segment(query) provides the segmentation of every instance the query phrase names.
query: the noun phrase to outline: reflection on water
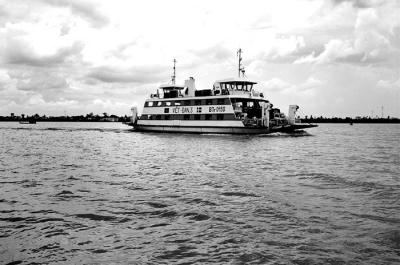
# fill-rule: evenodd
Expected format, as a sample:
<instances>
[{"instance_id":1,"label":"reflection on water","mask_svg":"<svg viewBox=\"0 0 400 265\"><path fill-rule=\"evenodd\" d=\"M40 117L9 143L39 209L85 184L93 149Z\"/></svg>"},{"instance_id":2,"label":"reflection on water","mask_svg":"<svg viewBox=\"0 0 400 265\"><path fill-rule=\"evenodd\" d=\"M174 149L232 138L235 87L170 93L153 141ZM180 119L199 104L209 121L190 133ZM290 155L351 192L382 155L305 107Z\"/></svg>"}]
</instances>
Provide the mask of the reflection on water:
<instances>
[{"instance_id":1,"label":"reflection on water","mask_svg":"<svg viewBox=\"0 0 400 265\"><path fill-rule=\"evenodd\" d=\"M140 264L169 263L294 264L387 264L400 262L400 168L400 125L324 125L296 135L277 134L263 136L136 133L118 123L39 123L35 125L23 125L15 123L0 123L0 262L7 263L39 264L53 262L76 264L99 263L133 263Z\"/></svg>"}]
</instances>

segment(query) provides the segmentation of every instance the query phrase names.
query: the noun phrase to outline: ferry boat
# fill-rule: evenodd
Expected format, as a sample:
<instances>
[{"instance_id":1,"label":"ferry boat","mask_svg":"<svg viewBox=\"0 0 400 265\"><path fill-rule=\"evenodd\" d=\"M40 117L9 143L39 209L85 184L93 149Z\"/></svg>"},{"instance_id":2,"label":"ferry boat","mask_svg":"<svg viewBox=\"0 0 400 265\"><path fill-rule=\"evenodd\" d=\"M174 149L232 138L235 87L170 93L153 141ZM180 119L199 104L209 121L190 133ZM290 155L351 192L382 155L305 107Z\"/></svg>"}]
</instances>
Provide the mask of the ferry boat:
<instances>
[{"instance_id":1,"label":"ferry boat","mask_svg":"<svg viewBox=\"0 0 400 265\"><path fill-rule=\"evenodd\" d=\"M290 104L288 116L284 114L264 97L263 93L257 92L254 88L257 83L245 77L245 71L242 65L242 52L240 48L237 53L238 59L238 77L219 80L214 83L212 89L196 90L195 79L191 77L185 81L184 85L176 85L176 62L175 58L171 83L160 86L155 94L151 94L145 101L142 115L138 115L137 107L133 107L131 124L135 130L140 131L187 133L216 133L239 134L264 134L276 132L290 132L318 126L313 124L303 123L295 117L299 106Z\"/></svg>"}]
</instances>

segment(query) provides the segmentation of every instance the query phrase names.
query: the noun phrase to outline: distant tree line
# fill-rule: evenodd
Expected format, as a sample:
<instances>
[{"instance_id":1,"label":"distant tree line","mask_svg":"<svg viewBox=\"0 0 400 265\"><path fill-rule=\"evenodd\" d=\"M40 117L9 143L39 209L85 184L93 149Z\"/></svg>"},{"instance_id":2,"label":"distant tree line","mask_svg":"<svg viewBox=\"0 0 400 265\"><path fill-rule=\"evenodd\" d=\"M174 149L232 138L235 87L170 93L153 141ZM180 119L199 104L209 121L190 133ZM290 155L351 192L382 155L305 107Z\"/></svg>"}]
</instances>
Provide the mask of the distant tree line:
<instances>
[{"instance_id":1,"label":"distant tree line","mask_svg":"<svg viewBox=\"0 0 400 265\"><path fill-rule=\"evenodd\" d=\"M31 116L23 114L17 116L12 113L8 116L0 116L0 121L24 121L26 120L64 122L129 122L131 117L126 115L122 116L113 115L109 115L105 112L101 115L90 113L85 115L69 116L49 116L36 114ZM400 119L389 116L385 118L371 117L362 117L358 116L354 118L350 117L340 118L342 117L333 117L329 118L321 116L319 117L314 117L311 115L310 117L306 116L303 118L298 117L302 122L313 123L400 123Z\"/></svg>"},{"instance_id":2,"label":"distant tree line","mask_svg":"<svg viewBox=\"0 0 400 265\"><path fill-rule=\"evenodd\" d=\"M306 116L303 118L301 118L301 121L307 123L400 123L400 119L388 116L386 118L382 118L374 117L374 118L367 116L369 117L362 117L358 116L354 118L350 117L340 118L342 117L333 117L329 118L321 116L319 117L314 117L311 115L310 117Z\"/></svg>"},{"instance_id":3,"label":"distant tree line","mask_svg":"<svg viewBox=\"0 0 400 265\"><path fill-rule=\"evenodd\" d=\"M107 113L103 113L103 115L101 115L90 113L85 115L69 116L50 116L35 114L30 116L23 114L17 116L12 113L11 112L10 116L0 116L0 121L24 121L29 120L42 121L73 122L129 122L130 117L125 115L126 116L108 115Z\"/></svg>"}]
</instances>

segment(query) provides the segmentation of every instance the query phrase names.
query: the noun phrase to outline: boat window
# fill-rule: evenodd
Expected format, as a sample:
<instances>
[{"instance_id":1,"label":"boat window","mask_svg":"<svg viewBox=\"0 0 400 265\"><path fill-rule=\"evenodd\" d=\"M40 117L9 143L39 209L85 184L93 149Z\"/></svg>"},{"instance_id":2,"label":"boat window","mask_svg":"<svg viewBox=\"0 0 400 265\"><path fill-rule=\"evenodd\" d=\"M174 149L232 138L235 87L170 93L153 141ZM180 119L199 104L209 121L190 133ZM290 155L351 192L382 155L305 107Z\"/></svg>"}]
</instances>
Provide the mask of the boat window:
<instances>
[{"instance_id":1,"label":"boat window","mask_svg":"<svg viewBox=\"0 0 400 265\"><path fill-rule=\"evenodd\" d=\"M224 104L225 103L225 99L217 99L217 104L220 105Z\"/></svg>"},{"instance_id":2,"label":"boat window","mask_svg":"<svg viewBox=\"0 0 400 265\"><path fill-rule=\"evenodd\" d=\"M202 115L194 115L194 119L196 120L200 120L201 116Z\"/></svg>"},{"instance_id":3,"label":"boat window","mask_svg":"<svg viewBox=\"0 0 400 265\"><path fill-rule=\"evenodd\" d=\"M169 113L169 108L164 108L164 113Z\"/></svg>"},{"instance_id":4,"label":"boat window","mask_svg":"<svg viewBox=\"0 0 400 265\"><path fill-rule=\"evenodd\" d=\"M253 84L249 84L249 91L251 91L253 86Z\"/></svg>"},{"instance_id":5,"label":"boat window","mask_svg":"<svg viewBox=\"0 0 400 265\"><path fill-rule=\"evenodd\" d=\"M170 115L164 115L164 119L166 120L170 120Z\"/></svg>"},{"instance_id":6,"label":"boat window","mask_svg":"<svg viewBox=\"0 0 400 265\"><path fill-rule=\"evenodd\" d=\"M254 102L250 101L248 103L247 101L247 105L246 103L247 107L251 107L249 108L254 107Z\"/></svg>"},{"instance_id":7,"label":"boat window","mask_svg":"<svg viewBox=\"0 0 400 265\"><path fill-rule=\"evenodd\" d=\"M243 85L243 90L248 91L248 85L246 84Z\"/></svg>"},{"instance_id":8,"label":"boat window","mask_svg":"<svg viewBox=\"0 0 400 265\"><path fill-rule=\"evenodd\" d=\"M171 106L171 102L165 102L166 107L167 106Z\"/></svg>"},{"instance_id":9,"label":"boat window","mask_svg":"<svg viewBox=\"0 0 400 265\"><path fill-rule=\"evenodd\" d=\"M155 118L157 120L161 120L161 115L156 115Z\"/></svg>"},{"instance_id":10,"label":"boat window","mask_svg":"<svg viewBox=\"0 0 400 265\"><path fill-rule=\"evenodd\" d=\"M160 100L157 104L157 106L162 106L162 102Z\"/></svg>"},{"instance_id":11,"label":"boat window","mask_svg":"<svg viewBox=\"0 0 400 265\"><path fill-rule=\"evenodd\" d=\"M233 91L236 87L235 84L230 84L230 87Z\"/></svg>"},{"instance_id":12,"label":"boat window","mask_svg":"<svg viewBox=\"0 0 400 265\"><path fill-rule=\"evenodd\" d=\"M201 100L195 100L195 105L201 105Z\"/></svg>"},{"instance_id":13,"label":"boat window","mask_svg":"<svg viewBox=\"0 0 400 265\"><path fill-rule=\"evenodd\" d=\"M205 120L211 120L212 118L212 114L206 114L205 116Z\"/></svg>"},{"instance_id":14,"label":"boat window","mask_svg":"<svg viewBox=\"0 0 400 265\"><path fill-rule=\"evenodd\" d=\"M184 120L189 120L190 119L190 115L186 114L184 116Z\"/></svg>"},{"instance_id":15,"label":"boat window","mask_svg":"<svg viewBox=\"0 0 400 265\"><path fill-rule=\"evenodd\" d=\"M181 104L181 102L179 101L174 101L174 105L176 106L180 106Z\"/></svg>"},{"instance_id":16,"label":"boat window","mask_svg":"<svg viewBox=\"0 0 400 265\"><path fill-rule=\"evenodd\" d=\"M183 105L186 106L190 106L190 100L185 100L184 102L183 100Z\"/></svg>"},{"instance_id":17,"label":"boat window","mask_svg":"<svg viewBox=\"0 0 400 265\"><path fill-rule=\"evenodd\" d=\"M217 114L217 120L223 120L224 118L224 114Z\"/></svg>"},{"instance_id":18,"label":"boat window","mask_svg":"<svg viewBox=\"0 0 400 265\"><path fill-rule=\"evenodd\" d=\"M243 89L243 85L241 84L237 84L237 90L242 90Z\"/></svg>"},{"instance_id":19,"label":"boat window","mask_svg":"<svg viewBox=\"0 0 400 265\"><path fill-rule=\"evenodd\" d=\"M153 119L153 116L152 115L148 115L148 119L151 120Z\"/></svg>"},{"instance_id":20,"label":"boat window","mask_svg":"<svg viewBox=\"0 0 400 265\"><path fill-rule=\"evenodd\" d=\"M153 102L148 102L148 106L151 107L153 106ZM154 103L156 103L155 101Z\"/></svg>"},{"instance_id":21,"label":"boat window","mask_svg":"<svg viewBox=\"0 0 400 265\"><path fill-rule=\"evenodd\" d=\"M212 105L212 100L211 99L207 99L206 101L206 105Z\"/></svg>"}]
</instances>

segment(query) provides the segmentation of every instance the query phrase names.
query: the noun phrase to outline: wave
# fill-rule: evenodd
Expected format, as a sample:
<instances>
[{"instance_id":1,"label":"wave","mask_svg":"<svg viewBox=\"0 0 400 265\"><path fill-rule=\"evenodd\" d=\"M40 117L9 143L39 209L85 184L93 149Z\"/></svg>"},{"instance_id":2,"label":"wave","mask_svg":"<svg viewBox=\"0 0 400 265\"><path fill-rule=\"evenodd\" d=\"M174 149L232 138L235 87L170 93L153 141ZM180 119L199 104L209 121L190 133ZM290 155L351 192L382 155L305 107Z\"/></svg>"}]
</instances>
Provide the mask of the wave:
<instances>
[{"instance_id":1,"label":"wave","mask_svg":"<svg viewBox=\"0 0 400 265\"><path fill-rule=\"evenodd\" d=\"M67 128L49 127L45 128L41 127L32 127L28 128L22 127L15 127L11 128L0 128L0 130L11 130L20 131L18 130L25 131L58 131L73 132L77 132L81 131L86 132L84 131L91 132L104 132L125 133L129 133L132 131L129 129L125 129L105 128Z\"/></svg>"}]
</instances>

